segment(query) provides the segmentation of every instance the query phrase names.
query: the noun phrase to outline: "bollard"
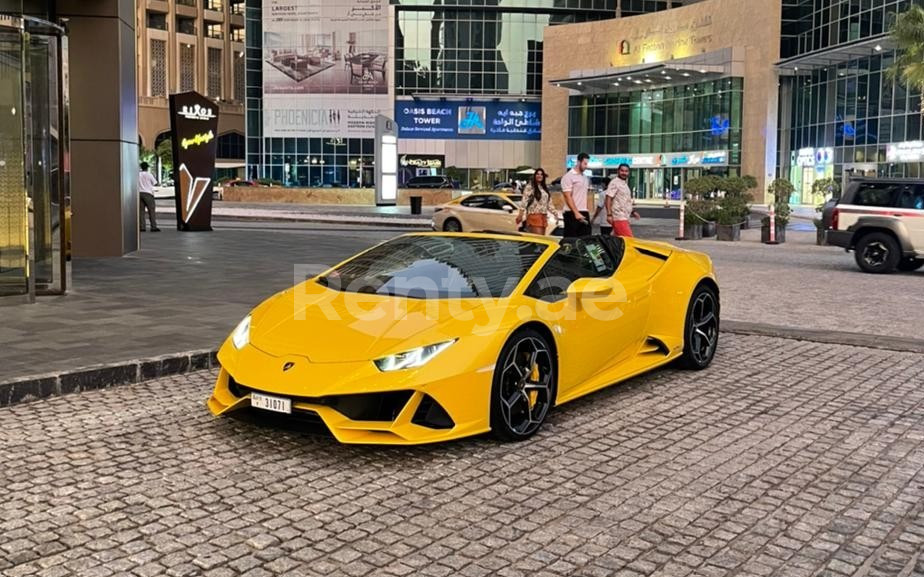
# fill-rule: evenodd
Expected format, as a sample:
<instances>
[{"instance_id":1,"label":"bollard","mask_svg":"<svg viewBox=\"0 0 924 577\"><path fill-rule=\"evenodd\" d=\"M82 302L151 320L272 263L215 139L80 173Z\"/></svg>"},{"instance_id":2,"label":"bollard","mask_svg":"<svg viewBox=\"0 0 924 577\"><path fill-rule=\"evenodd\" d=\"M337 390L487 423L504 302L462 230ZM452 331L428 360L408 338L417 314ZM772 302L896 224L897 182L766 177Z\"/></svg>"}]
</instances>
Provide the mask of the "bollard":
<instances>
[{"instance_id":1,"label":"bollard","mask_svg":"<svg viewBox=\"0 0 924 577\"><path fill-rule=\"evenodd\" d=\"M685 232L684 228L685 214L685 205L686 201L681 198L680 205L679 233L679 236L674 240L684 240L684 236Z\"/></svg>"},{"instance_id":2,"label":"bollard","mask_svg":"<svg viewBox=\"0 0 924 577\"><path fill-rule=\"evenodd\" d=\"M668 191L665 191L664 196L664 208L669 208L669 196L670 196Z\"/></svg>"},{"instance_id":3,"label":"bollard","mask_svg":"<svg viewBox=\"0 0 924 577\"><path fill-rule=\"evenodd\" d=\"M773 245L778 244L776 240L775 229L775 214L774 205L772 202L769 207L769 244Z\"/></svg>"}]
</instances>

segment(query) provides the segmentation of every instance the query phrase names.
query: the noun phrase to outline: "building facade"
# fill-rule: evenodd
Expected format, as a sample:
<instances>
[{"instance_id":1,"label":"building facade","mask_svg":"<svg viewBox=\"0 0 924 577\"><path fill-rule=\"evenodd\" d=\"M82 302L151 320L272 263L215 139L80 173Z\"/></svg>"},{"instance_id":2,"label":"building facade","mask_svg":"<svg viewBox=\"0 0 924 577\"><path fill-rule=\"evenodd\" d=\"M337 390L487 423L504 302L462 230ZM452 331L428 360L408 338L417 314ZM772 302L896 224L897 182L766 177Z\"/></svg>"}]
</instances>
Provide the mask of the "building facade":
<instances>
[{"instance_id":1,"label":"building facade","mask_svg":"<svg viewBox=\"0 0 924 577\"><path fill-rule=\"evenodd\" d=\"M595 175L610 176L622 162L631 166L630 187L639 201L679 200L685 180L705 174L754 175L763 190L776 171L777 73L773 65L779 59L781 3L775 0L744 4L738 0L705 0L690 6L676 7L665 12L546 29L545 36L546 56L544 64L545 88L543 99L542 163L553 175L572 165L579 151L591 154L590 168Z\"/></svg>"},{"instance_id":2,"label":"building facade","mask_svg":"<svg viewBox=\"0 0 924 577\"><path fill-rule=\"evenodd\" d=\"M822 196L812 194L812 182L821 178L832 177L843 183L852 175L911 177L924 177L924 137L921 132L921 91L890 79L884 71L894 62L895 54L888 31L896 15L913 4L924 5L920 0L883 0L860 2L853 0L784 0L781 74L779 167L782 175L791 179L797 189L792 201L804 204L818 204Z\"/></svg>"},{"instance_id":3,"label":"building facade","mask_svg":"<svg viewBox=\"0 0 924 577\"><path fill-rule=\"evenodd\" d=\"M173 93L196 91L219 103L219 147L217 167L220 176L242 174L244 162L245 40L244 0L149 0L136 3L137 17L138 107L139 142L146 150L153 150L170 135L168 96Z\"/></svg>"},{"instance_id":4,"label":"building facade","mask_svg":"<svg viewBox=\"0 0 924 577\"><path fill-rule=\"evenodd\" d=\"M138 137L135 44L136 15L133 3L92 0L1 0L0 5L0 295L31 299L37 294L63 292L67 281L66 251L77 256L119 256L138 249Z\"/></svg>"},{"instance_id":5,"label":"building facade","mask_svg":"<svg viewBox=\"0 0 924 577\"><path fill-rule=\"evenodd\" d=\"M543 36L545 27L613 18L622 11L631 14L669 9L691 0L380 0L387 13L386 53L369 65L373 85L379 81L375 71L380 67L390 101L384 112L398 123L402 183L415 176L447 173L464 188L481 189L508 178L519 168L537 164L540 158L541 100L543 89ZM350 71L352 47L364 41L354 33L305 29L307 33L297 38L283 30L273 16L289 10L309 10L318 0L247 0L247 176L303 186L371 186L373 182L373 140L370 135L319 136L321 130L287 135L269 117L278 115L279 92L329 91L337 82L335 74L354 74L349 78L359 78L363 70ZM352 9L350 0L330 1L330 10L342 5L345 20ZM294 104L282 112L289 118L302 107ZM371 46L363 53L374 54L378 48ZM365 91L371 94L378 90L372 85Z\"/></svg>"}]
</instances>

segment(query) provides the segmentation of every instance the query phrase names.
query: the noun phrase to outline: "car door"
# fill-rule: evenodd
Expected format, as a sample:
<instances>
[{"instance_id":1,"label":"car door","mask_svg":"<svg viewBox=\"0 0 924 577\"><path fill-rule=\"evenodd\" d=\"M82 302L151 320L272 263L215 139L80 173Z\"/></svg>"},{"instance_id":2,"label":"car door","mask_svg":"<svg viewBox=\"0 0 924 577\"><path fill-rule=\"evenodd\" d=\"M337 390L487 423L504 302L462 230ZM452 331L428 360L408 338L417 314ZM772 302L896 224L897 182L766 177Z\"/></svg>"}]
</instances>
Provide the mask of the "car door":
<instances>
[{"instance_id":1,"label":"car door","mask_svg":"<svg viewBox=\"0 0 924 577\"><path fill-rule=\"evenodd\" d=\"M608 249L600 238L566 239L560 248L544 266L525 293L536 300L536 315L551 327L556 336L559 360L558 397L560 401L568 400L597 387L595 379L632 356L638 351L643 338L650 305L648 284L634 282L627 286L621 286L618 276L621 256ZM566 291L576 280L590 278L610 280L612 293L602 298L581 303Z\"/></svg>"},{"instance_id":2,"label":"car door","mask_svg":"<svg viewBox=\"0 0 924 577\"><path fill-rule=\"evenodd\" d=\"M470 197L461 203L466 208L465 218L469 225L466 230L516 231L515 220L516 216L512 211L508 211L504 207L509 204L497 195L485 194Z\"/></svg>"},{"instance_id":3,"label":"car door","mask_svg":"<svg viewBox=\"0 0 924 577\"><path fill-rule=\"evenodd\" d=\"M912 240L913 247L918 255L924 256L924 185L919 185L914 186L914 193L907 211L905 222Z\"/></svg>"}]
</instances>

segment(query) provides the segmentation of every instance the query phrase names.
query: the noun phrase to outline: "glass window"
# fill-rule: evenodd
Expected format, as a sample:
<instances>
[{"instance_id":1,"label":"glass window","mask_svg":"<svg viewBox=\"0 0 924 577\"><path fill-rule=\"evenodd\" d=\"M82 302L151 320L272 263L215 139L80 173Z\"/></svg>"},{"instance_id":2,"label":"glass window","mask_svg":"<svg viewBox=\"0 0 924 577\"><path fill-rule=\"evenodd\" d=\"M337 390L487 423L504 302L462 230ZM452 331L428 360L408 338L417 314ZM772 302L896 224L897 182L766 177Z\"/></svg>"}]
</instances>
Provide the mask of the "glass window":
<instances>
[{"instance_id":1,"label":"glass window","mask_svg":"<svg viewBox=\"0 0 924 577\"><path fill-rule=\"evenodd\" d=\"M879 183L862 183L859 186L855 195L850 204L862 206L883 207L890 207L895 205L895 198L899 187L894 185Z\"/></svg>"},{"instance_id":2,"label":"glass window","mask_svg":"<svg viewBox=\"0 0 924 577\"><path fill-rule=\"evenodd\" d=\"M546 264L524 293L528 296L542 300L555 301L565 297L568 287L575 281L581 278L605 278L613 275L618 265L618 259L622 252L622 239L609 237L606 241L610 246L601 238L563 239L560 248Z\"/></svg>"},{"instance_id":3,"label":"glass window","mask_svg":"<svg viewBox=\"0 0 924 577\"><path fill-rule=\"evenodd\" d=\"M347 292L360 292L425 299L444 298L456 298L507 297L546 249L546 245L529 241L501 240L480 238L431 236L422 235L402 237L378 246L352 259L318 280L324 286Z\"/></svg>"}]
</instances>

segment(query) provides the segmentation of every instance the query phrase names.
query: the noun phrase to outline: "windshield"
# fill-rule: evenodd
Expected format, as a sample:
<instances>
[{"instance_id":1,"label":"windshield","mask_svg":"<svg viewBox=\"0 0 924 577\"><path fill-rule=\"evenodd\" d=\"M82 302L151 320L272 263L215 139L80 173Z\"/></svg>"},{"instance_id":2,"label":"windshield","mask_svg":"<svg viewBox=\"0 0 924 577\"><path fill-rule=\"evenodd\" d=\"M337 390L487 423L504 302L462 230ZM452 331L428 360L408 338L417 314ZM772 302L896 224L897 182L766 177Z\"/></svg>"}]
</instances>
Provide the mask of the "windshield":
<instances>
[{"instance_id":1,"label":"windshield","mask_svg":"<svg viewBox=\"0 0 924 577\"><path fill-rule=\"evenodd\" d=\"M425 299L507 297L546 249L546 245L534 242L470 237L410 236L395 239L372 249L335 269L317 280L322 285L339 291Z\"/></svg>"}]
</instances>

